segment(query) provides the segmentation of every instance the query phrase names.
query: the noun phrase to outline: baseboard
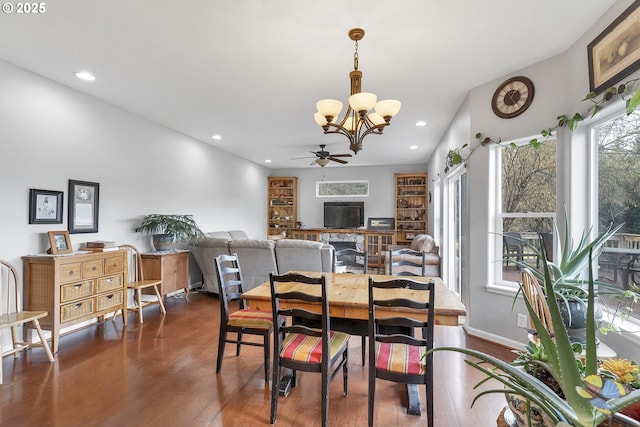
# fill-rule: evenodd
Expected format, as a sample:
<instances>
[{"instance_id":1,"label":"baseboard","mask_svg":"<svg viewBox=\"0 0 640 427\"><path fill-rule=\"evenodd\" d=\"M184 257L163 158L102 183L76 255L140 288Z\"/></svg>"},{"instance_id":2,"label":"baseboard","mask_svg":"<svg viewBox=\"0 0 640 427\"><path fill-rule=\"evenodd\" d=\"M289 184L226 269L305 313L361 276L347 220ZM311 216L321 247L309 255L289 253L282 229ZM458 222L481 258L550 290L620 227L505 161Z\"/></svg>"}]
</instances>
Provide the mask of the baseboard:
<instances>
[{"instance_id":1,"label":"baseboard","mask_svg":"<svg viewBox=\"0 0 640 427\"><path fill-rule=\"evenodd\" d=\"M472 328L464 324L463 328L465 329L466 333L472 336L504 346L510 348L516 349L523 350L526 344L521 342L505 338L501 336L489 333L485 331L480 330Z\"/></svg>"}]
</instances>

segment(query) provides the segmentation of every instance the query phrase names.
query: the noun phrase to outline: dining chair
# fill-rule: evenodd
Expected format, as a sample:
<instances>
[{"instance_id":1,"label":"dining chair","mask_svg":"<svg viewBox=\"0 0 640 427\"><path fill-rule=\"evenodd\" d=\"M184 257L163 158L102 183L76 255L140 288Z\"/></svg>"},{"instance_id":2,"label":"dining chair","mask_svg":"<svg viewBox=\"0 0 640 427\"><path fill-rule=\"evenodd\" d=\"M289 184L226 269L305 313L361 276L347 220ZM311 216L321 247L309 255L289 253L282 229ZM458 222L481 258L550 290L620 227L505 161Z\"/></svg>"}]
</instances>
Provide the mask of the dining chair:
<instances>
[{"instance_id":1,"label":"dining chair","mask_svg":"<svg viewBox=\"0 0 640 427\"><path fill-rule=\"evenodd\" d=\"M285 323L276 322L274 337L274 360L271 399L270 422L273 426L276 420L278 397L280 389L282 368L292 369L292 384L295 388L298 371L316 372L321 374L321 396L322 426L328 426L329 384L342 368L343 380L343 396L347 395L348 372L347 367L349 334L331 330L326 282L324 276L312 277L297 273L278 275L270 273L270 283L273 317L291 319ZM307 326L297 319L314 323L320 322L320 328Z\"/></svg>"},{"instance_id":2,"label":"dining chair","mask_svg":"<svg viewBox=\"0 0 640 427\"><path fill-rule=\"evenodd\" d=\"M409 248L400 248L402 249L389 250L389 274L395 276L425 276L425 262L426 260L424 252L413 250Z\"/></svg>"},{"instance_id":3,"label":"dining chair","mask_svg":"<svg viewBox=\"0 0 640 427\"><path fill-rule=\"evenodd\" d=\"M522 270L521 274L522 282L522 290L525 297L533 308L536 314L552 337L554 334L554 329L552 323L547 300L537 279L529 270ZM530 316L530 322L532 338L536 342L538 341L535 325L532 318Z\"/></svg>"},{"instance_id":4,"label":"dining chair","mask_svg":"<svg viewBox=\"0 0 640 427\"><path fill-rule=\"evenodd\" d=\"M0 356L0 384L3 384L2 362L1 358L6 355L13 354L17 358L23 350L33 347L43 347L44 350L50 362L54 362L54 358L47 341L40 326L39 319L49 316L47 311L22 311L19 290L19 276L15 268L7 261L0 260L0 330L4 328L10 328L12 340L12 348L1 353ZM19 340L18 326L23 325L28 334L27 341L23 341ZM29 322L37 332L40 342L36 343L32 343L31 332L28 327Z\"/></svg>"},{"instance_id":5,"label":"dining chair","mask_svg":"<svg viewBox=\"0 0 640 427\"><path fill-rule=\"evenodd\" d=\"M431 280L425 283L403 278L383 281L378 281L369 276L369 369L368 425L373 427L376 383L378 378L392 382L410 384L424 384L426 389L427 413L428 426L432 427L434 411L433 402L433 353L426 355L427 351L433 348L434 334L435 281ZM406 309L402 315L392 314L400 307L412 309L412 314L406 314Z\"/></svg>"},{"instance_id":6,"label":"dining chair","mask_svg":"<svg viewBox=\"0 0 640 427\"><path fill-rule=\"evenodd\" d=\"M346 248L335 251L335 271L342 270L339 272L346 272L367 274L368 270L368 255L367 251L358 251L357 249L349 248Z\"/></svg>"},{"instance_id":7,"label":"dining chair","mask_svg":"<svg viewBox=\"0 0 640 427\"><path fill-rule=\"evenodd\" d=\"M128 251L128 263L129 269L127 276L127 287L128 291L127 300L127 310L138 312L139 323L144 323L143 312L143 308L150 305L158 304L163 315L167 313L164 305L163 300L159 287L161 284L161 279L153 279L145 280L142 265L142 259L138 248L129 244L123 244L119 247ZM142 292L145 290L153 291L153 294ZM132 293L133 301L129 301ZM124 322L124 311L122 311L123 320Z\"/></svg>"},{"instance_id":8,"label":"dining chair","mask_svg":"<svg viewBox=\"0 0 640 427\"><path fill-rule=\"evenodd\" d=\"M215 268L219 286L220 310L220 327L217 358L216 373L220 373L224 356L225 344L230 343L236 344L236 356L240 355L242 345L264 347L264 367L265 383L268 383L270 362L270 339L273 328L273 317L271 312L248 309L245 300L240 297L243 292L243 278L238 255L235 253L231 255L222 254L214 258ZM256 342L243 340L243 334L262 336L262 342ZM238 302L238 308L232 311L229 306L233 302ZM237 339L228 339L228 333L237 333Z\"/></svg>"},{"instance_id":9,"label":"dining chair","mask_svg":"<svg viewBox=\"0 0 640 427\"><path fill-rule=\"evenodd\" d=\"M351 248L345 248L335 251L335 266L334 271L339 272L368 274L368 255L367 251L361 251ZM347 320L339 318L332 320L334 326L334 330L339 330L350 334L351 335L361 336L362 340L361 350L362 358L362 366L366 365L366 337L369 332L365 321L359 322L352 320Z\"/></svg>"}]
</instances>

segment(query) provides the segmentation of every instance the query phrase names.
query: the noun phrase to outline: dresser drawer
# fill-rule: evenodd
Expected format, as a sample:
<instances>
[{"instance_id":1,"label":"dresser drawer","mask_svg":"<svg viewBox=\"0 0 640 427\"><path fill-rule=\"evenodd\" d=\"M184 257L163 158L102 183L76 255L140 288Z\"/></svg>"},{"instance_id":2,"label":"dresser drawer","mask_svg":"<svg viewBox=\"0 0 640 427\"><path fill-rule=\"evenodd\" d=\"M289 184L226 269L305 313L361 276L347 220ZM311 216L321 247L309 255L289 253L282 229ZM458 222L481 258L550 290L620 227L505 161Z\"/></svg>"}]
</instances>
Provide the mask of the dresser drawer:
<instances>
[{"instance_id":1,"label":"dresser drawer","mask_svg":"<svg viewBox=\"0 0 640 427\"><path fill-rule=\"evenodd\" d=\"M93 313L94 309L94 300L95 299L91 298L75 303L60 306L60 321L65 322L73 320Z\"/></svg>"},{"instance_id":2,"label":"dresser drawer","mask_svg":"<svg viewBox=\"0 0 640 427\"><path fill-rule=\"evenodd\" d=\"M83 262L82 268L83 278L91 278L100 276L104 274L104 259L98 259L100 260L88 261Z\"/></svg>"},{"instance_id":3,"label":"dresser drawer","mask_svg":"<svg viewBox=\"0 0 640 427\"><path fill-rule=\"evenodd\" d=\"M60 282L65 283L82 279L82 262L75 263L62 264L60 267Z\"/></svg>"},{"instance_id":4,"label":"dresser drawer","mask_svg":"<svg viewBox=\"0 0 640 427\"><path fill-rule=\"evenodd\" d=\"M122 272L124 269L124 260L123 256L114 256L112 257L106 258L105 263L105 274L109 274Z\"/></svg>"},{"instance_id":5,"label":"dresser drawer","mask_svg":"<svg viewBox=\"0 0 640 427\"><path fill-rule=\"evenodd\" d=\"M93 280L87 280L79 282L65 285L61 286L60 299L61 302L66 302L70 301L87 296L91 296L94 292L94 284Z\"/></svg>"},{"instance_id":6,"label":"dresser drawer","mask_svg":"<svg viewBox=\"0 0 640 427\"><path fill-rule=\"evenodd\" d=\"M122 304L123 298L123 292L122 290L112 293L96 296L96 310L99 311L113 307L118 306Z\"/></svg>"},{"instance_id":7,"label":"dresser drawer","mask_svg":"<svg viewBox=\"0 0 640 427\"><path fill-rule=\"evenodd\" d=\"M115 289L122 288L123 285L122 280L122 275L114 275L112 276L102 277L97 279L96 293L99 293L110 290Z\"/></svg>"}]
</instances>

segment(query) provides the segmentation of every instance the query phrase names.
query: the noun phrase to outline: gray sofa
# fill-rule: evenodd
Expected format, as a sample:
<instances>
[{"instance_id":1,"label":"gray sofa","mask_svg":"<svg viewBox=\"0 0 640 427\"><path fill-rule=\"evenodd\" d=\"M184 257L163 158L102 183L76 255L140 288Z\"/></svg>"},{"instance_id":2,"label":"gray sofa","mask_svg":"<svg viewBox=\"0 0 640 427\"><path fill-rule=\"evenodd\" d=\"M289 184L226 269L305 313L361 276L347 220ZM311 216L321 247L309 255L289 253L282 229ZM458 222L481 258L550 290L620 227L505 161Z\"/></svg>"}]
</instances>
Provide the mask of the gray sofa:
<instances>
[{"instance_id":1,"label":"gray sofa","mask_svg":"<svg viewBox=\"0 0 640 427\"><path fill-rule=\"evenodd\" d=\"M291 270L329 272L333 271L334 248L330 245L312 241L283 239L275 241L264 239L249 239L244 232L238 230L229 232L215 232L205 233L206 237L192 247L192 254L202 273L204 290L218 295L219 289L213 259L220 254L238 254L244 280L243 287L245 291L269 280L269 272L284 273Z\"/></svg>"}]
</instances>

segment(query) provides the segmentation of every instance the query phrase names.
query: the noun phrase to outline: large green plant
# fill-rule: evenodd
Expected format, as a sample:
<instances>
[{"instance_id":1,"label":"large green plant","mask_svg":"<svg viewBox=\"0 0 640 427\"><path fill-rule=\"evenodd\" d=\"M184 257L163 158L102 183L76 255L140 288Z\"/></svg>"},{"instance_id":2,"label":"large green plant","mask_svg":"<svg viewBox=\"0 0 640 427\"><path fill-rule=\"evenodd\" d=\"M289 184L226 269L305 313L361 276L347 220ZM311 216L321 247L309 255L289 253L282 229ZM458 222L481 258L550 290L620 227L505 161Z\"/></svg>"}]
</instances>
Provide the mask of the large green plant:
<instances>
[{"instance_id":1,"label":"large green plant","mask_svg":"<svg viewBox=\"0 0 640 427\"><path fill-rule=\"evenodd\" d=\"M558 261L548 261L544 246L541 241L538 248L525 241L521 241L531 252L535 253L538 259L545 261L545 265L549 271L549 282L550 286L547 291L545 272L535 268L524 261L516 261L517 266L528 270L536 277L547 297L552 294L567 307L570 301L585 306L588 293L588 282L583 277L584 272L591 266L591 255L598 257L605 243L616 233L620 230L623 224L616 226L610 225L594 239L590 241L591 228L583 232L576 246L569 233L568 221L565 214L564 237L561 241L559 231L555 226L556 241L563 242ZM596 296L612 295L618 302L618 306L614 311L614 315L624 318L629 315L620 309L626 306L630 311L630 302L638 302L637 286L630 284L630 289L622 289L614 284L601 281L594 281ZM609 326L601 329L605 334Z\"/></svg>"},{"instance_id":2,"label":"large green plant","mask_svg":"<svg viewBox=\"0 0 640 427\"><path fill-rule=\"evenodd\" d=\"M197 241L205 236L195 221L192 215L177 215L155 214L148 214L143 217L135 228L135 231L150 235L157 234L164 234L172 236L176 239L181 240L185 240L190 242Z\"/></svg>"},{"instance_id":3,"label":"large green plant","mask_svg":"<svg viewBox=\"0 0 640 427\"><path fill-rule=\"evenodd\" d=\"M527 299L524 300L540 341L540 346L546 355L545 359L538 362L555 378L564 394L562 398L537 378L514 365L482 352L468 349L452 347L439 347L430 351L452 351L466 354L479 360L464 360L467 364L483 372L488 376L475 387L492 379L501 383L503 387L482 391L474 398L473 403L482 396L494 393L512 393L523 397L529 405L534 404L547 413L554 423L564 422L570 426L593 427L606 420L605 414L597 411L590 401L580 396L576 388L584 385L584 375L596 375L597 370L595 314L595 287L592 272L590 268L587 283L587 334L584 349L584 366L577 363L574 348L563 320L557 300L553 298L548 298L549 310L555 335L551 336ZM628 394L608 401L612 411L616 412L636 402L640 402L640 390L636 390ZM549 294L554 294L554 286L549 262L543 257L544 289ZM589 250L587 257L591 261L593 251Z\"/></svg>"}]
</instances>

